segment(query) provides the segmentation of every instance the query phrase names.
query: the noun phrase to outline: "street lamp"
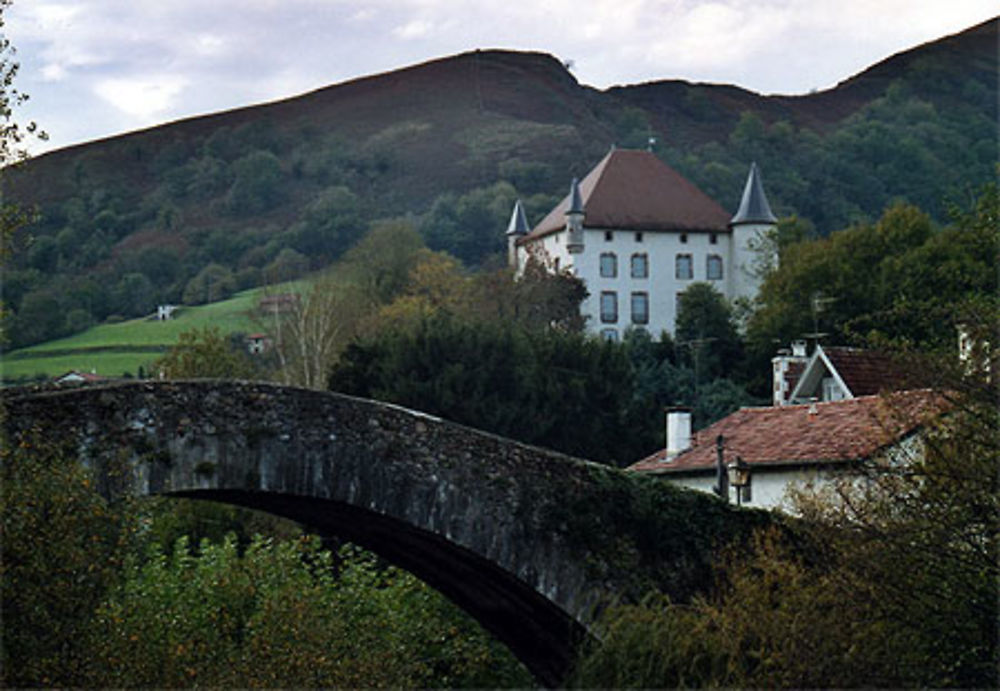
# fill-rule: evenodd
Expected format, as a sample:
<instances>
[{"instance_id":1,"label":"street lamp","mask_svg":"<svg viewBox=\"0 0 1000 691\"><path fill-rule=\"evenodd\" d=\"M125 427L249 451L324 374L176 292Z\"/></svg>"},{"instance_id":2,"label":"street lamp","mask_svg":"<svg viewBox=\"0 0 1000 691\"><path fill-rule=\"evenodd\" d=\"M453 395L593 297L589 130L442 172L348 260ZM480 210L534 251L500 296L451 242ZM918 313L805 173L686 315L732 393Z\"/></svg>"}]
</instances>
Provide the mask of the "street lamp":
<instances>
[{"instance_id":1,"label":"street lamp","mask_svg":"<svg viewBox=\"0 0 1000 691\"><path fill-rule=\"evenodd\" d=\"M743 493L743 489L750 485L750 467L740 456L736 456L735 462L730 462L727 466L727 471L729 484L736 489L737 506L741 506Z\"/></svg>"}]
</instances>

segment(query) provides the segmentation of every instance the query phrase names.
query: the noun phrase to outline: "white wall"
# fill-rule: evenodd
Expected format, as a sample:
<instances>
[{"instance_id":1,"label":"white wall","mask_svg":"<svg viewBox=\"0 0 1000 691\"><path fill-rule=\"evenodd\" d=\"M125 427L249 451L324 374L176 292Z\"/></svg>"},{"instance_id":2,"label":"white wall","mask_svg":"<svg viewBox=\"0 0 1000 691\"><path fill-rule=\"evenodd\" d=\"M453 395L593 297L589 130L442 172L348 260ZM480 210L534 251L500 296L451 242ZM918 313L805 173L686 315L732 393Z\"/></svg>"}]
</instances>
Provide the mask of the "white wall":
<instances>
[{"instance_id":1,"label":"white wall","mask_svg":"<svg viewBox=\"0 0 1000 691\"><path fill-rule=\"evenodd\" d=\"M711 242L712 233L705 232L641 232L642 241L637 240L636 231L594 229L588 228L584 232L584 250L571 255L566 249L566 233L562 231L548 235L534 243L548 259L550 268L569 268L586 283L590 295L581 306L581 313L587 317L587 330L598 335L605 329L614 329L620 339L628 327L633 326L631 311L631 296L633 292L647 292L649 299L649 324L643 325L655 338L664 330L673 333L676 316L677 295L695 281L709 282L722 294L729 298L731 269L730 252L731 242L726 232L715 233L716 243ZM603 291L614 291L618 299L618 320L614 323L603 323L600 318L600 296ZM636 253L646 253L648 258L648 278L631 278L631 256ZM613 252L617 259L617 276L613 278L600 277L600 255L606 252ZM677 254L691 254L693 273L691 280L676 279L676 258ZM710 254L722 258L723 274L721 280L707 280L707 259ZM522 246L519 255L519 266L523 267L527 254ZM606 232L611 232L611 240L606 240Z\"/></svg>"},{"instance_id":2,"label":"white wall","mask_svg":"<svg viewBox=\"0 0 1000 691\"><path fill-rule=\"evenodd\" d=\"M783 510L788 511L792 508L787 500L787 491L790 486L805 486L809 484L819 487L830 482L831 476L828 471L809 469L774 469L762 470L758 468L751 474L751 501L742 503L745 507ZM674 484L710 494L715 483L715 473L705 473L700 475L681 477L666 475L659 476ZM736 504L736 490L730 487L730 503Z\"/></svg>"}]
</instances>

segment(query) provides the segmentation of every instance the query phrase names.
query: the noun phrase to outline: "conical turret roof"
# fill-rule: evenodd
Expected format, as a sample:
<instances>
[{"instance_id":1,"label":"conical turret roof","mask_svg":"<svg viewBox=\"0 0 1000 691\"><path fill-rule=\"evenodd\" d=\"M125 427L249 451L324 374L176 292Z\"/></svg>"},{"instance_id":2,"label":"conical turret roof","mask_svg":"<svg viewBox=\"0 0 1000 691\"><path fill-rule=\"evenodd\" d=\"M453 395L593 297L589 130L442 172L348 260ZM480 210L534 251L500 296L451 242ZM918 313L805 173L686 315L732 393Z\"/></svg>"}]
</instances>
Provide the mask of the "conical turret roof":
<instances>
[{"instance_id":1,"label":"conical turret roof","mask_svg":"<svg viewBox=\"0 0 1000 691\"><path fill-rule=\"evenodd\" d=\"M521 200L517 198L514 207L507 230L506 235L526 235L530 229L527 222L525 212Z\"/></svg>"},{"instance_id":2,"label":"conical turret roof","mask_svg":"<svg viewBox=\"0 0 1000 691\"><path fill-rule=\"evenodd\" d=\"M730 221L730 225L757 223L773 224L778 221L772 212L765 194L757 165L754 161L751 166L738 211Z\"/></svg>"},{"instance_id":3,"label":"conical turret roof","mask_svg":"<svg viewBox=\"0 0 1000 691\"><path fill-rule=\"evenodd\" d=\"M584 207L578 179L574 177L571 183L570 198L570 202L569 207L566 212L567 215L572 214L580 214L584 213Z\"/></svg>"}]
</instances>

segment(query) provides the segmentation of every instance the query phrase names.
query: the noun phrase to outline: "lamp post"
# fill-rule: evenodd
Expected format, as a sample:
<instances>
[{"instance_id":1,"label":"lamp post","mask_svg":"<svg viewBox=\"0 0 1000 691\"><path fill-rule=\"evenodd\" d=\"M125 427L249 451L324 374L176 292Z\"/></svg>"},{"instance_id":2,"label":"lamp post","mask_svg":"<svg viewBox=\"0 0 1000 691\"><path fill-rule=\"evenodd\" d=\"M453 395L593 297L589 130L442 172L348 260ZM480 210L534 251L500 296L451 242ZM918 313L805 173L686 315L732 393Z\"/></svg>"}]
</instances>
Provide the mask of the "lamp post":
<instances>
[{"instance_id":1,"label":"lamp post","mask_svg":"<svg viewBox=\"0 0 1000 691\"><path fill-rule=\"evenodd\" d=\"M748 464L744 462L740 456L736 456L735 462L731 462L727 465L728 483L736 489L737 506L741 506L742 503L743 489L750 484L750 468Z\"/></svg>"},{"instance_id":2,"label":"lamp post","mask_svg":"<svg viewBox=\"0 0 1000 691\"><path fill-rule=\"evenodd\" d=\"M712 490L721 498L728 503L729 499L728 482L724 460L724 449L725 441L724 436L720 434L716 439L716 452L717 456L716 467L716 483Z\"/></svg>"}]
</instances>

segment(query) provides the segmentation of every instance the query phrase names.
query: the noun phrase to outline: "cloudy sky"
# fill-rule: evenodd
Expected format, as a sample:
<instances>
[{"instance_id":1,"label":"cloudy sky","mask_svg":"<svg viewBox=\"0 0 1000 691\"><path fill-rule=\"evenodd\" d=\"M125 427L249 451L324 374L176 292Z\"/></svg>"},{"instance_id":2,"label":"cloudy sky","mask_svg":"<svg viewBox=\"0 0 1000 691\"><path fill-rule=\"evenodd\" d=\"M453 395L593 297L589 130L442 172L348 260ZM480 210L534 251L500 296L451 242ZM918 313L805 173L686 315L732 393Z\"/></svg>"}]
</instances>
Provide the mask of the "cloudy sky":
<instances>
[{"instance_id":1,"label":"cloudy sky","mask_svg":"<svg viewBox=\"0 0 1000 691\"><path fill-rule=\"evenodd\" d=\"M734 84L763 93L795 94L829 87L894 53L969 27L998 14L996 0L512 0L478 0L17 0L5 13L5 32L17 49L22 68L16 84L31 96L20 117L35 120L50 133L50 142L32 149L38 152L182 118L286 97L338 82L476 48L506 48L544 51L571 62L578 81L597 87L671 78Z\"/></svg>"}]
</instances>

